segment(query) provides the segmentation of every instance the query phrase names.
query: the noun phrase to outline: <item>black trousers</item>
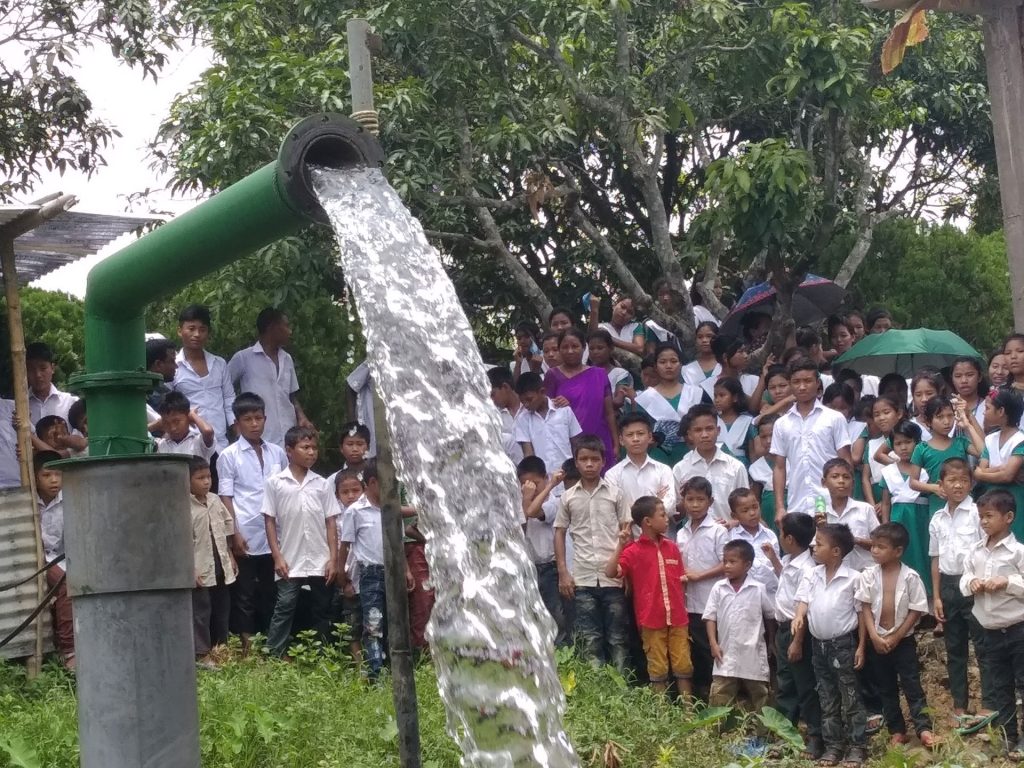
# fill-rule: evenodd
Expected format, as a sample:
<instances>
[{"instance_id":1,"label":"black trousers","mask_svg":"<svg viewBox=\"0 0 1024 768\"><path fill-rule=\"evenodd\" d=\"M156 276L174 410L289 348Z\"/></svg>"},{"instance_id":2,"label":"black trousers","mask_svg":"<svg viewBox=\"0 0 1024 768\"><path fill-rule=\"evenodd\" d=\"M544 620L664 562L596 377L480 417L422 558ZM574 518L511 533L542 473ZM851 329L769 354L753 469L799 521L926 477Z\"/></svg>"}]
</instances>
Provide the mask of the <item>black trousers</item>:
<instances>
[{"instance_id":1,"label":"black trousers","mask_svg":"<svg viewBox=\"0 0 1024 768\"><path fill-rule=\"evenodd\" d=\"M231 589L231 629L234 633L249 635L258 633L267 634L276 601L276 587L272 554L243 556L238 559L238 576Z\"/></svg>"},{"instance_id":2,"label":"black trousers","mask_svg":"<svg viewBox=\"0 0 1024 768\"><path fill-rule=\"evenodd\" d=\"M688 613L691 657L693 668L692 684L694 695L707 701L709 696L713 670L713 662L707 630L701 614L697 613Z\"/></svg>"},{"instance_id":3,"label":"black trousers","mask_svg":"<svg viewBox=\"0 0 1024 768\"><path fill-rule=\"evenodd\" d=\"M985 629L984 634L982 675L989 677L989 683L985 687L990 698L990 707L999 713L996 724L1004 729L1008 747L1013 748L1019 738L1016 698L1016 682L1024 671L1024 621L1004 629Z\"/></svg>"},{"instance_id":4,"label":"black trousers","mask_svg":"<svg viewBox=\"0 0 1024 768\"><path fill-rule=\"evenodd\" d=\"M906 734L906 725L899 699L900 689L907 700L909 711L917 733L932 730L932 724L920 678L920 670L916 642L912 635L907 635L889 654L879 654L868 641L865 668L870 671L874 686L881 699L882 711L888 731L892 734Z\"/></svg>"}]
</instances>

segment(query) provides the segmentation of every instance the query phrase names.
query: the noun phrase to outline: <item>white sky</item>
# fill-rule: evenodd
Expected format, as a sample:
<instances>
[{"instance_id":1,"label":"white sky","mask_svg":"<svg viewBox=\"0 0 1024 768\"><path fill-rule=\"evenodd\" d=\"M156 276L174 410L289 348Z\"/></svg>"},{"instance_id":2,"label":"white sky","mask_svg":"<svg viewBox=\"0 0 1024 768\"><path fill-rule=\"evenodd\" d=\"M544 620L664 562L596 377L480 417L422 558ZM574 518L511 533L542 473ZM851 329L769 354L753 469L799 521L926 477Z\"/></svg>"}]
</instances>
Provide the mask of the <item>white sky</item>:
<instances>
[{"instance_id":1,"label":"white sky","mask_svg":"<svg viewBox=\"0 0 1024 768\"><path fill-rule=\"evenodd\" d=\"M42 182L20 199L27 202L57 191L76 195L80 201L75 210L98 213L119 214L128 212L127 195L148 189L152 192L146 209L137 208L132 213L144 216L152 210L180 213L195 205L195 200L172 196L167 189L168 180L150 167L146 144L154 139L160 122L164 119L175 96L188 88L212 62L208 49L197 47L170 53L168 63L155 84L151 78L144 81L141 72L120 64L105 50L84 50L79 59L80 69L78 75L80 84L92 100L96 116L105 120L122 133L104 152L107 164L90 177L72 171L64 175L44 172ZM37 287L68 292L80 297L84 296L86 275L91 267L132 240L134 236L128 235L115 242L95 256L82 259L58 270L33 283Z\"/></svg>"}]
</instances>

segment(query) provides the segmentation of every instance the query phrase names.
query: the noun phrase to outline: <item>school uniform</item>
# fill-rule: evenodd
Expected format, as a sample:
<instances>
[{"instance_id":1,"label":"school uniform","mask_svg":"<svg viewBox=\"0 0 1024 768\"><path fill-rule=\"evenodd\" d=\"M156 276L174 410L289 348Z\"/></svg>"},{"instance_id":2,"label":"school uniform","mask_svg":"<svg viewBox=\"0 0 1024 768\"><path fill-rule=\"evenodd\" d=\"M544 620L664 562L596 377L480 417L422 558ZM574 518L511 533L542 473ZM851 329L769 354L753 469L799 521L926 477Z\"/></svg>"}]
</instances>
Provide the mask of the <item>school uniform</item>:
<instances>
[{"instance_id":1,"label":"school uniform","mask_svg":"<svg viewBox=\"0 0 1024 768\"><path fill-rule=\"evenodd\" d=\"M564 488L561 484L552 489L541 507L541 518L524 518L526 546L536 570L538 586L542 600L555 622L557 631L555 643L557 647L564 647L572 644L571 603L566 606L567 600L561 596L558 586L558 573L554 547L554 532L553 527ZM567 549L570 542L567 538Z\"/></svg>"},{"instance_id":2,"label":"school uniform","mask_svg":"<svg viewBox=\"0 0 1024 768\"><path fill-rule=\"evenodd\" d=\"M241 534L245 542L248 554L238 559L238 576L232 587L230 624L233 631L239 634L267 633L276 598L276 583L272 558L266 536L265 523L262 512L265 484L267 479L287 466L287 461L284 451L274 444L261 441L262 463L250 441L242 438L226 448L219 458L220 471L219 486L217 492L221 499L230 498L234 509L235 531Z\"/></svg>"},{"instance_id":3,"label":"school uniform","mask_svg":"<svg viewBox=\"0 0 1024 768\"><path fill-rule=\"evenodd\" d=\"M207 376L200 376L184 356L184 350L180 350L176 356L177 366L172 386L187 397L192 407L200 412L203 418L214 430L214 443L215 453L221 453L228 447L227 428L235 422L232 410L235 395L224 359L204 350L207 372Z\"/></svg>"},{"instance_id":4,"label":"school uniform","mask_svg":"<svg viewBox=\"0 0 1024 768\"><path fill-rule=\"evenodd\" d=\"M351 545L350 551L357 565L359 576L359 596L362 614L362 636L363 650L371 678L376 678L382 669L385 656L383 641L386 629L386 607L382 521L380 508L363 495L349 507L342 521L340 540Z\"/></svg>"},{"instance_id":5,"label":"school uniform","mask_svg":"<svg viewBox=\"0 0 1024 768\"><path fill-rule=\"evenodd\" d=\"M722 418L718 416L719 434L719 439L731 455L739 460L745 466L749 466L749 461L747 455L747 444L753 420L752 416L744 413L738 415L731 425L727 425Z\"/></svg>"},{"instance_id":6,"label":"school uniform","mask_svg":"<svg viewBox=\"0 0 1024 768\"><path fill-rule=\"evenodd\" d=\"M697 387L701 385L706 379L711 378L717 380L721 372L722 368L721 364L716 362L714 368L709 372L705 372L701 367L699 361L695 360L681 367L681 377L684 383Z\"/></svg>"},{"instance_id":7,"label":"school uniform","mask_svg":"<svg viewBox=\"0 0 1024 768\"><path fill-rule=\"evenodd\" d=\"M226 643L228 638L230 610L230 585L237 579L235 565L230 553L228 538L234 534L233 520L229 511L215 494L209 492L203 501L190 494L190 501L196 581L197 585L192 590L194 644L196 657L205 656L214 646Z\"/></svg>"},{"instance_id":8,"label":"school uniform","mask_svg":"<svg viewBox=\"0 0 1024 768\"><path fill-rule=\"evenodd\" d=\"M209 461L213 454L213 446L207 446L203 437L197 428L190 427L189 431L182 440L176 441L165 433L155 441L157 453L197 456Z\"/></svg>"},{"instance_id":9,"label":"school uniform","mask_svg":"<svg viewBox=\"0 0 1024 768\"><path fill-rule=\"evenodd\" d=\"M277 599L267 636L267 646L272 654L280 656L287 650L294 614L302 586L309 586L313 600L312 611L315 626L324 642L329 635L331 593L325 580L325 572L335 553L331 551L327 531L328 522L342 514L332 489L325 478L309 470L301 480L295 478L288 467L267 479L263 501L263 516L275 519L280 554L288 566L288 577L278 577Z\"/></svg>"},{"instance_id":10,"label":"school uniform","mask_svg":"<svg viewBox=\"0 0 1024 768\"><path fill-rule=\"evenodd\" d=\"M920 678L920 669L913 629L889 653L879 654L869 639L866 644L865 670L870 674L876 691L880 697L886 726L890 734L906 734L906 724L898 695L902 688L917 734L932 730L932 724ZM884 575L879 565L874 565L862 571L855 597L858 603L870 606L876 632L883 638L897 630L906 619L909 612L914 611L924 614L928 612L929 604L922 579L913 568L901 563L895 585L893 600L894 616L892 628L885 628L880 625L884 596Z\"/></svg>"},{"instance_id":11,"label":"school uniform","mask_svg":"<svg viewBox=\"0 0 1024 768\"><path fill-rule=\"evenodd\" d=\"M65 660L73 659L75 654L72 604L67 592L66 580L60 583L66 572L67 562L63 561L47 569L45 574L48 587L52 589L60 584L51 607L55 647ZM65 554L63 496L61 491L49 503L37 496L36 499L44 559L48 563Z\"/></svg>"},{"instance_id":12,"label":"school uniform","mask_svg":"<svg viewBox=\"0 0 1024 768\"><path fill-rule=\"evenodd\" d=\"M882 464L874 458L877 451L888 440L882 436L875 438L869 438L865 454L865 459L868 463L869 467L869 478L872 485L872 489L876 503L880 502L883 488L882 472L887 465Z\"/></svg>"},{"instance_id":13,"label":"school uniform","mask_svg":"<svg viewBox=\"0 0 1024 768\"><path fill-rule=\"evenodd\" d=\"M51 383L49 393L43 398L39 398L30 388L28 396L31 425L33 429L36 423L45 416L58 416L67 422L71 406L79 399L75 395L59 390Z\"/></svg>"},{"instance_id":14,"label":"school uniform","mask_svg":"<svg viewBox=\"0 0 1024 768\"><path fill-rule=\"evenodd\" d=\"M825 565L819 565L805 575L797 591L796 602L807 604L807 626L812 638L812 662L821 711L823 739L826 747L845 753L847 747L866 747L866 711L860 693L854 661L858 640L857 629L859 620L854 595L859 583L859 574L842 562L829 582L826 577Z\"/></svg>"},{"instance_id":15,"label":"school uniform","mask_svg":"<svg viewBox=\"0 0 1024 768\"><path fill-rule=\"evenodd\" d=\"M705 571L721 564L724 547L728 540L729 532L710 512L695 527L692 520L687 518L677 532L676 540L681 552L686 573ZM717 579L705 579L698 581L686 581L685 598L688 613L694 692L707 691L711 685L713 667L708 636L702 616Z\"/></svg>"},{"instance_id":16,"label":"school uniform","mask_svg":"<svg viewBox=\"0 0 1024 768\"><path fill-rule=\"evenodd\" d=\"M622 490L630 508L637 499L646 496L659 497L663 503L671 521L675 519L677 512L677 502L676 487L671 468L645 455L642 463L638 465L628 456L608 470L605 475L605 479ZM673 537L677 526L670 523ZM663 496L659 496L659 489L666 489Z\"/></svg>"},{"instance_id":17,"label":"school uniform","mask_svg":"<svg viewBox=\"0 0 1024 768\"><path fill-rule=\"evenodd\" d=\"M770 676L765 637L764 618L774 618L774 604L764 585L748 574L739 588L735 589L728 579L719 580L713 587L703 614L703 620L716 622L717 641L722 653L722 659L714 661L710 706L727 706L733 704L742 691L749 698L752 712L759 712L768 703L768 683Z\"/></svg>"},{"instance_id":18,"label":"school uniform","mask_svg":"<svg viewBox=\"0 0 1024 768\"><path fill-rule=\"evenodd\" d=\"M981 653L984 637L981 626L973 615L974 597L961 591L960 582L968 555L983 538L976 505L969 496L951 511L947 503L932 516L929 526L929 557L938 558L939 584L934 585L942 602L945 620L943 637L947 653L947 665L950 689L955 709L966 709L968 704L968 641L973 642L976 654ZM983 690L987 687L983 679Z\"/></svg>"},{"instance_id":19,"label":"school uniform","mask_svg":"<svg viewBox=\"0 0 1024 768\"><path fill-rule=\"evenodd\" d=\"M515 418L526 409L519 406L514 413L507 408L499 408L499 414L501 421L501 434L502 448L514 465L518 466L524 457L522 446L516 440ZM546 467L548 472L554 472L558 467Z\"/></svg>"},{"instance_id":20,"label":"school uniform","mask_svg":"<svg viewBox=\"0 0 1024 768\"><path fill-rule=\"evenodd\" d=\"M901 559L920 575L929 595L933 594L930 559L928 553L930 516L928 510L928 500L910 486L909 475L904 475L896 463L884 467L882 471L882 479L890 498L890 522L902 524L907 530L909 535L909 542ZM923 483L929 482L927 472L922 469L919 479Z\"/></svg>"},{"instance_id":21,"label":"school uniform","mask_svg":"<svg viewBox=\"0 0 1024 768\"><path fill-rule=\"evenodd\" d=\"M1024 432L1017 430L1006 440L1002 441L1001 429L986 436L984 450L980 458L988 460L990 469L996 469L1005 465L1011 458L1024 456ZM984 483L975 489L974 497L979 499L981 493L991 490L1003 490L1009 492L1014 498L1016 513L1010 529L1019 540L1024 534L1024 485L1021 481L1024 473L1018 472L1018 476L1011 483Z\"/></svg>"},{"instance_id":22,"label":"school uniform","mask_svg":"<svg viewBox=\"0 0 1024 768\"><path fill-rule=\"evenodd\" d=\"M583 432L571 407L555 408L552 399L547 398L547 411L543 414L522 408L518 413L514 421L515 439L520 445L530 443L534 455L542 459L548 472L552 473L560 469L565 461L573 458L571 440Z\"/></svg>"},{"instance_id":23,"label":"school uniform","mask_svg":"<svg viewBox=\"0 0 1024 768\"><path fill-rule=\"evenodd\" d=\"M588 491L581 482L561 495L553 527L567 529L567 535L572 538L574 551L571 572L575 584L576 632L581 638L586 656L599 663L611 661L620 672L626 672L629 652L629 616L621 580L607 577L603 570L618 547L618 533L622 526L632 521L623 491L602 478L594 489Z\"/></svg>"},{"instance_id":24,"label":"school uniform","mask_svg":"<svg viewBox=\"0 0 1024 768\"><path fill-rule=\"evenodd\" d=\"M705 477L712 486L713 497L710 512L717 520L728 521L732 518L728 500L729 494L734 490L747 487L747 474L746 469L741 462L725 453L720 446L716 446L715 452L710 460L706 460L696 451L691 451L674 466L672 472L675 480L678 497L685 482L692 477Z\"/></svg>"},{"instance_id":25,"label":"school uniform","mask_svg":"<svg viewBox=\"0 0 1024 768\"><path fill-rule=\"evenodd\" d=\"M808 549L796 556L786 555L782 558L783 567L775 595L774 611L777 624L776 641L776 707L796 726L801 719L806 723L808 738L821 738L821 712L812 664L812 645L810 633L805 631L802 658L796 662L789 662L788 651L793 638L791 624L795 616L797 591L801 582L816 566L811 551Z\"/></svg>"},{"instance_id":26,"label":"school uniform","mask_svg":"<svg viewBox=\"0 0 1024 768\"><path fill-rule=\"evenodd\" d=\"M284 448L285 433L297 423L296 409L292 400L299 390L299 386L292 357L286 350L278 348L275 361L268 354L258 340L253 346L237 351L226 366L231 383L241 392L252 392L264 399L266 420L263 438Z\"/></svg>"},{"instance_id":27,"label":"school uniform","mask_svg":"<svg viewBox=\"0 0 1024 768\"><path fill-rule=\"evenodd\" d=\"M850 446L846 420L837 412L825 407L820 401L816 401L806 418L800 414L795 404L775 422L770 453L786 459L787 481L787 511L814 515L815 499L820 496L827 500L830 496L822 486L823 469L826 462L837 457L839 450Z\"/></svg>"},{"instance_id":28,"label":"school uniform","mask_svg":"<svg viewBox=\"0 0 1024 768\"><path fill-rule=\"evenodd\" d=\"M973 615L984 631L984 640L981 665L983 690L987 690L987 701L999 714L994 726L1004 728L1007 746L1011 747L1017 743L1019 736L1016 707L1016 689L1018 681L1024 678L1024 547L1011 533L991 546L987 540L980 541L968 552L959 586L963 595L971 595L970 584L974 579L986 580L998 576L1007 578L1007 586L1002 590L974 595Z\"/></svg>"},{"instance_id":29,"label":"school uniform","mask_svg":"<svg viewBox=\"0 0 1024 768\"><path fill-rule=\"evenodd\" d=\"M713 402L714 396L714 388L717 382L721 378L721 369L719 365L716 373L706 377L703 381L699 382L698 385L706 395L709 400ZM759 376L751 374L742 373L738 377L742 389L748 398L752 396L760 382Z\"/></svg>"},{"instance_id":30,"label":"school uniform","mask_svg":"<svg viewBox=\"0 0 1024 768\"><path fill-rule=\"evenodd\" d=\"M763 522L773 531L778 534L775 518L775 499L773 469L768 456L763 456L748 466L748 474L751 487L756 483L760 484L762 488L760 502Z\"/></svg>"},{"instance_id":31,"label":"school uniform","mask_svg":"<svg viewBox=\"0 0 1024 768\"><path fill-rule=\"evenodd\" d=\"M830 524L845 524L856 539L869 539L871 532L880 525L873 506L862 501L858 501L852 498L848 498L845 506L841 513L837 513L830 499L826 506L826 522ZM844 559L844 564L858 572L862 571L873 563L869 548L856 544L853 549Z\"/></svg>"},{"instance_id":32,"label":"school uniform","mask_svg":"<svg viewBox=\"0 0 1024 768\"><path fill-rule=\"evenodd\" d=\"M769 544L781 559L781 553L777 536L762 523L755 532L750 532L738 525L730 530L730 541L740 540L748 542L754 549L754 562L749 573L750 577L760 582L773 600L778 586L778 579L771 561L763 550L763 545Z\"/></svg>"}]
</instances>

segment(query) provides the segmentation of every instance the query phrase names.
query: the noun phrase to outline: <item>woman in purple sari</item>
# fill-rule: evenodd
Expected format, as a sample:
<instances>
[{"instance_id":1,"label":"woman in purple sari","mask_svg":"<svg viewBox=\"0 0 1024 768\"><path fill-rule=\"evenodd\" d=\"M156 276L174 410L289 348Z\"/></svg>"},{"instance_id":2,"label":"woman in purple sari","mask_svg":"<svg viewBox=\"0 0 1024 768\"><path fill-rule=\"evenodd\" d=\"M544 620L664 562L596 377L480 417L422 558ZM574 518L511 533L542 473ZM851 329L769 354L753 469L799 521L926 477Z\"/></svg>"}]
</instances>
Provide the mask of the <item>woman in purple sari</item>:
<instances>
[{"instance_id":1,"label":"woman in purple sari","mask_svg":"<svg viewBox=\"0 0 1024 768\"><path fill-rule=\"evenodd\" d=\"M562 364L549 370L545 377L545 391L557 407L570 406L581 427L583 433L596 435L602 439L605 447L605 471L618 461L617 430L612 395L607 374L603 369L582 364L582 357L586 341L583 333L574 327L562 332L559 342L559 348Z\"/></svg>"}]
</instances>

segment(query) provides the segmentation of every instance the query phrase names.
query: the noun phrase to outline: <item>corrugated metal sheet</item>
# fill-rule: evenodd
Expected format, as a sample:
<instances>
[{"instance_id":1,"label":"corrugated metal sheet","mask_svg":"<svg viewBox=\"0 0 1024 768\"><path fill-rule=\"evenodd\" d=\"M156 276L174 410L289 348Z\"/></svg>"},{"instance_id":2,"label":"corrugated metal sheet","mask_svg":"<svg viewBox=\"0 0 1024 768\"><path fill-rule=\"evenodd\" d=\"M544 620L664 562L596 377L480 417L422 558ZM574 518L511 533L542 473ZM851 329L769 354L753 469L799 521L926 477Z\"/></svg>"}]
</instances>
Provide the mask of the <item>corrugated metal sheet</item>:
<instances>
[{"instance_id":1,"label":"corrugated metal sheet","mask_svg":"<svg viewBox=\"0 0 1024 768\"><path fill-rule=\"evenodd\" d=\"M37 568L35 535L36 519L35 505L27 489L0 490L0 584L16 581L33 573ZM36 582L33 580L25 585L0 593L0 638L5 637L29 615L38 603ZM15 658L33 655L35 651L35 625L31 625L8 645L0 650L0 658ZM45 650L49 651L52 647L49 611L45 610L40 616L44 623Z\"/></svg>"}]
</instances>

